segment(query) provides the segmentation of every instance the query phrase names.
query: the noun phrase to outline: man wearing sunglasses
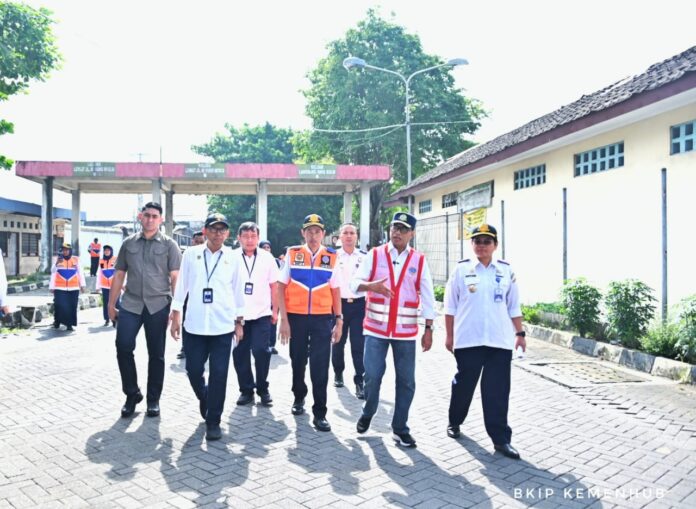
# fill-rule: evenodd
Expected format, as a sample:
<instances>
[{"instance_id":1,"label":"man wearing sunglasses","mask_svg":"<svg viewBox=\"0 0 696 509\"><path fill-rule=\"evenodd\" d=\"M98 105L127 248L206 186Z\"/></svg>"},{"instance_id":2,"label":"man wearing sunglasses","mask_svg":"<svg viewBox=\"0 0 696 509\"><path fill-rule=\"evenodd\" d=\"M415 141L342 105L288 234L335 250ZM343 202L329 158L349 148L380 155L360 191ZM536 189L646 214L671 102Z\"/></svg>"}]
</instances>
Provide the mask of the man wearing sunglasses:
<instances>
[{"instance_id":1,"label":"man wearing sunglasses","mask_svg":"<svg viewBox=\"0 0 696 509\"><path fill-rule=\"evenodd\" d=\"M434 310L434 293L431 275L423 254L410 247L409 243L414 235L416 219L413 215L403 212L394 214L390 229L390 242L386 245L375 248L368 253L351 281L352 292L367 292L366 308L363 329L365 335L364 354L364 391L365 403L355 429L361 434L367 431L379 404L379 393L383 376L386 369L386 357L390 346L393 352L396 381L395 405L392 422L393 438L397 444L406 447L415 447L416 443L407 424L409 410L415 393L415 370L416 338L419 332L418 319L418 308L425 321L425 329L421 341L423 352L428 351L432 345Z\"/></svg>"},{"instance_id":2,"label":"man wearing sunglasses","mask_svg":"<svg viewBox=\"0 0 696 509\"><path fill-rule=\"evenodd\" d=\"M519 453L511 444L512 431L507 420L509 400L512 351L516 346L526 350L525 333L522 328L522 316L515 274L508 263L493 256L498 244L497 231L492 225L482 224L474 229L471 236L471 243L475 258L462 260L450 277L446 286L444 300L446 335L446 348L455 355L458 369L452 384L447 435L456 439L461 435L460 426L466 418L479 377L481 377L481 396L486 430L493 442L495 450L512 459L520 459Z\"/></svg>"}]
</instances>

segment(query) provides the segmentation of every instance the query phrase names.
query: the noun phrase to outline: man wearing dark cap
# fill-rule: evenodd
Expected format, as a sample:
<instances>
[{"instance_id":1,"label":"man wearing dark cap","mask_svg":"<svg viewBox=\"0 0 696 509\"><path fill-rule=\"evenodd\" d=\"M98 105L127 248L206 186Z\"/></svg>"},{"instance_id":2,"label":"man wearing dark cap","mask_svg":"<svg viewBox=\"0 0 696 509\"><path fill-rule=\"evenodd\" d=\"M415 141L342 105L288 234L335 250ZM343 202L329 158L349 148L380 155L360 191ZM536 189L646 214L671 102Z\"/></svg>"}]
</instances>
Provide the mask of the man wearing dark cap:
<instances>
[{"instance_id":1,"label":"man wearing dark cap","mask_svg":"<svg viewBox=\"0 0 696 509\"><path fill-rule=\"evenodd\" d=\"M516 279L509 263L493 256L498 244L497 231L492 225L482 224L474 229L471 235L471 245L475 257L461 260L447 282L444 298L446 337L446 347L456 358L457 372L453 380L449 412L448 436L456 439L461 435L460 427L467 415L479 377L481 377L481 396L486 430L493 442L495 450L510 458L519 459L520 455L511 444L512 431L507 422L509 399L512 350L518 347L526 349L525 333L522 327L522 316Z\"/></svg>"},{"instance_id":2,"label":"man wearing dark cap","mask_svg":"<svg viewBox=\"0 0 696 509\"><path fill-rule=\"evenodd\" d=\"M204 233L207 240L205 244L191 247L185 251L172 303L172 319L170 331L173 338L178 339L182 333L185 338L186 358L186 369L190 383L199 402L199 410L206 423L206 440L219 440L222 436L220 424L225 401L230 355L234 338L243 342L244 284L240 258L224 243L229 235L229 224L223 214L211 214L205 221ZM181 312L187 298L187 312L182 325ZM207 385L204 376L206 362L209 362L209 376Z\"/></svg>"},{"instance_id":3,"label":"man wearing dark cap","mask_svg":"<svg viewBox=\"0 0 696 509\"><path fill-rule=\"evenodd\" d=\"M327 387L331 350L331 344L339 341L342 325L340 290L334 272L337 252L322 245L325 233L325 227L322 217L316 214L309 214L304 220L301 233L305 241L305 245L289 247L279 277L280 338L282 344L290 343L290 352L293 375L292 389L295 399L292 408L293 415L301 415L304 411L305 397L308 391L305 381L305 367L309 358L313 397L313 424L317 430L327 432L332 429L326 418Z\"/></svg>"},{"instance_id":4,"label":"man wearing dark cap","mask_svg":"<svg viewBox=\"0 0 696 509\"><path fill-rule=\"evenodd\" d=\"M138 215L142 230L124 239L116 265L116 270L111 287L108 312L110 320L117 320L116 350L123 391L126 395L126 401L121 410L122 417L132 416L136 406L143 398L138 385L134 353L138 331L144 326L148 353L147 408L146 415L153 418L160 415L159 401L163 386L165 344L171 298L181 262L181 251L174 240L160 232L160 226L164 220L161 205L155 202L147 202ZM116 305L127 275L128 282L118 311Z\"/></svg>"},{"instance_id":5,"label":"man wearing dark cap","mask_svg":"<svg viewBox=\"0 0 696 509\"><path fill-rule=\"evenodd\" d=\"M365 335L364 356L364 392L365 402L356 429L361 434L367 431L378 408L380 387L386 368L386 356L391 346L393 353L396 381L395 405L392 421L393 438L397 444L406 447L415 447L416 443L407 424L409 410L415 393L415 372L416 338L419 332L418 319L418 308L425 321L425 329L421 339L421 345L424 352L429 350L432 345L434 310L434 293L431 275L423 254L410 247L409 243L413 237L417 219L409 213L399 212L394 215L390 229L390 243L371 249L351 281L351 289L355 292L367 292L366 309L363 330Z\"/></svg>"},{"instance_id":6,"label":"man wearing dark cap","mask_svg":"<svg viewBox=\"0 0 696 509\"><path fill-rule=\"evenodd\" d=\"M77 324L77 310L80 291L84 291L86 284L78 257L73 256L72 247L70 243L64 243L55 265L52 268L49 289L54 296L54 328L59 328L61 324L66 325L66 331L72 331Z\"/></svg>"}]
</instances>

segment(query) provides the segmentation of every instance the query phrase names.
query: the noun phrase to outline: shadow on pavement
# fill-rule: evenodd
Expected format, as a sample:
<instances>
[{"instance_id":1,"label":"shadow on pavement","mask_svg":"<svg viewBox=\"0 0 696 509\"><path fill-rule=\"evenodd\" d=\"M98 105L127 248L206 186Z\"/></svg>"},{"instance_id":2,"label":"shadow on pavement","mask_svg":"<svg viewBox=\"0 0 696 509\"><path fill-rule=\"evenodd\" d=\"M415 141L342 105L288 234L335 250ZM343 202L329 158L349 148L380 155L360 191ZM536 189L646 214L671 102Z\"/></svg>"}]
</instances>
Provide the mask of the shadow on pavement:
<instances>
[{"instance_id":1,"label":"shadow on pavement","mask_svg":"<svg viewBox=\"0 0 696 509\"><path fill-rule=\"evenodd\" d=\"M120 418L107 430L101 431L89 437L85 445L85 453L92 463L103 463L111 465L111 470L107 472L107 477L121 481L132 479L137 471L136 464L141 463L163 462L167 464L171 463L172 449L172 442L170 438L162 439L159 428L160 419L143 419L137 429L133 431L127 431L135 418L142 418L142 412L136 412L133 418L126 419Z\"/></svg>"},{"instance_id":2,"label":"shadow on pavement","mask_svg":"<svg viewBox=\"0 0 696 509\"><path fill-rule=\"evenodd\" d=\"M311 473L329 473L332 492L342 495L357 495L360 491L359 479L353 475L353 472L367 472L370 468L369 459L358 442L353 439L345 440L345 445L331 432L319 432L313 428L310 417L306 414L296 417L297 425L295 432L295 441L296 447L289 448L287 452L288 460Z\"/></svg>"},{"instance_id":3,"label":"shadow on pavement","mask_svg":"<svg viewBox=\"0 0 696 509\"><path fill-rule=\"evenodd\" d=\"M405 448L399 449L411 459L405 463L398 461L392 454L390 448L386 446L382 438L369 436L360 439L368 444L372 450L380 470L388 475L390 479L401 487L405 494L389 491L382 493L383 498L392 506L412 508L420 504L437 506L437 501L445 502L462 508L475 506L480 509L494 507L483 487L471 483L463 477L451 474L437 466L431 459L416 448L409 449Z\"/></svg>"}]
</instances>

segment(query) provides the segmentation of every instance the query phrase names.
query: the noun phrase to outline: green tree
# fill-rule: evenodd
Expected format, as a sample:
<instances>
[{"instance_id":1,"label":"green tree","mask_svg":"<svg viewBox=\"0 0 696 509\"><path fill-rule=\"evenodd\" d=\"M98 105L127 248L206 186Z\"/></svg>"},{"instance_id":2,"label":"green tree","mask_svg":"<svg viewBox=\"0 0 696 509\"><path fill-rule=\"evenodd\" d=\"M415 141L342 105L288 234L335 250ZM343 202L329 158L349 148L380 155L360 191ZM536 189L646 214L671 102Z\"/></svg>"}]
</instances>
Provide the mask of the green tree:
<instances>
[{"instance_id":1,"label":"green tree","mask_svg":"<svg viewBox=\"0 0 696 509\"><path fill-rule=\"evenodd\" d=\"M0 101L5 101L12 95L25 91L29 87L31 80L45 81L50 71L58 66L60 58L51 29L53 22L50 11L43 8L37 10L25 5L6 2L0 2ZM11 122L0 119L0 135L15 132ZM0 168L9 169L14 162L0 153Z\"/></svg>"},{"instance_id":2,"label":"green tree","mask_svg":"<svg viewBox=\"0 0 696 509\"><path fill-rule=\"evenodd\" d=\"M226 125L227 133L217 133L210 142L191 147L196 153L213 158L216 162L227 163L291 163L298 158L294 145L307 137L290 129L279 128L267 123L263 126L250 127L247 123L242 128ZM342 197L336 196L299 195L285 196L270 195L268 201L268 232L261 232L272 244L274 254L279 255L283 246L296 244L301 241L300 230L303 218L310 213L317 213L323 217L329 230L336 229L340 223L340 214L342 207ZM208 197L209 210L223 213L228 217L234 230L236 226L245 221L256 221L256 197L247 195L212 195ZM308 144L301 142L303 156L312 154L312 148Z\"/></svg>"},{"instance_id":3,"label":"green tree","mask_svg":"<svg viewBox=\"0 0 696 509\"><path fill-rule=\"evenodd\" d=\"M380 216L383 201L388 195L406 182L406 149L404 121L405 88L398 77L371 70L346 71L341 64L347 56L359 56L372 65L396 71L406 76L418 70L443 63L442 58L424 53L418 36L406 33L404 28L381 18L374 10L369 10L365 19L346 33L344 38L331 42L328 46L328 53L308 75L312 87L304 92L307 102L306 112L313 121L314 129L339 130L374 128L393 125L395 128L365 133L333 133L313 132L311 142L315 156L327 156L341 164L387 164L393 168L393 183L373 187L371 191L371 244L376 242L384 222ZM444 67L415 77L411 83L412 159L412 178L416 178L445 159L473 145L465 136L475 132L484 113L478 102L467 98L456 88L449 68Z\"/></svg>"}]
</instances>

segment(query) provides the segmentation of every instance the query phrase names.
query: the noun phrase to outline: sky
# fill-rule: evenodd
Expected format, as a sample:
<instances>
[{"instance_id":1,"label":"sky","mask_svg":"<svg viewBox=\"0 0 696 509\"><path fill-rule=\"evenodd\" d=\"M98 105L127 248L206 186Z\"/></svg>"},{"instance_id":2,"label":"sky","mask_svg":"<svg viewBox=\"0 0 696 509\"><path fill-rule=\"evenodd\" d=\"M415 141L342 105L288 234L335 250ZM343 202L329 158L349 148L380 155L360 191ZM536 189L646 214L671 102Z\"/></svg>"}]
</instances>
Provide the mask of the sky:
<instances>
[{"instance_id":1,"label":"sky","mask_svg":"<svg viewBox=\"0 0 696 509\"><path fill-rule=\"evenodd\" d=\"M696 44L696 2L683 0L644 2L617 0L516 0L403 2L359 0L341 1L179 1L27 0L27 5L45 7L54 12L54 31L64 62L45 82L33 82L26 94L14 96L0 105L0 117L15 123L15 134L0 136L0 152L16 160L95 161L158 161L171 162L197 162L206 160L190 151L191 145L207 142L228 123L238 126L268 123L303 130L311 127L301 90L310 87L306 75L327 52L327 43L340 38L373 8L420 38L424 51L446 59L464 57L470 62L451 71L465 95L478 99L490 114L472 140L482 143L616 81L635 74ZM134 196L84 194L81 203L90 220L129 218L137 202ZM3 171L0 175L0 196L41 203L40 186ZM175 196L175 218L200 219L206 214L205 197ZM55 206L70 208L70 195L55 191Z\"/></svg>"}]
</instances>

